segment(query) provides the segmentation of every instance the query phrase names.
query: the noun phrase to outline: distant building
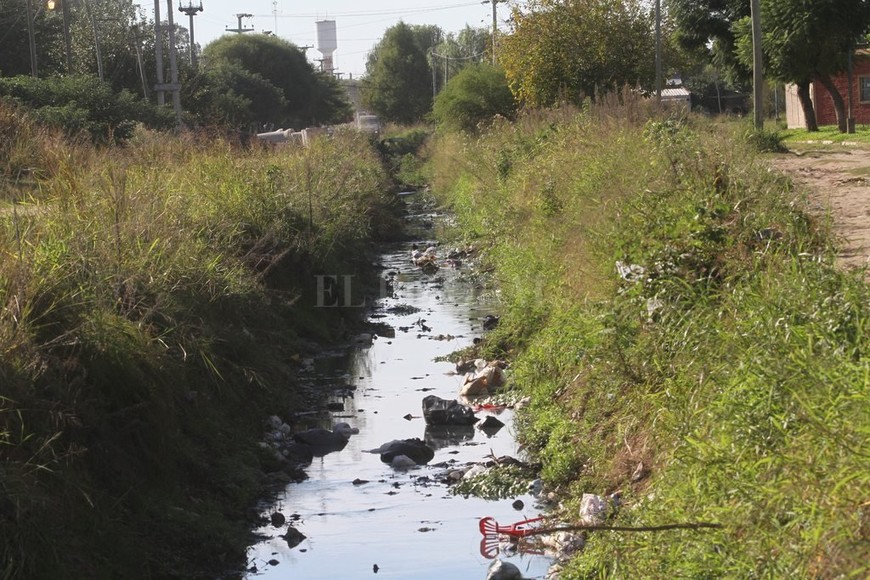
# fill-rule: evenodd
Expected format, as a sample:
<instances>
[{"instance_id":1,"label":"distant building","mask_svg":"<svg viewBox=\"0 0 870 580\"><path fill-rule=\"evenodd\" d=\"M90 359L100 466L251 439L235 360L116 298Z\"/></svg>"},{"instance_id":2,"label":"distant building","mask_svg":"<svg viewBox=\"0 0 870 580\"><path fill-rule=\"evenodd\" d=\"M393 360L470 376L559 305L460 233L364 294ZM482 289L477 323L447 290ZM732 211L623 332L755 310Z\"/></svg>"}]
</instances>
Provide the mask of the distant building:
<instances>
[{"instance_id":1,"label":"distant building","mask_svg":"<svg viewBox=\"0 0 870 580\"><path fill-rule=\"evenodd\" d=\"M691 104L691 93L687 89L680 85L678 86L669 84L661 90L661 101L670 105L683 106L690 108Z\"/></svg>"},{"instance_id":2,"label":"distant building","mask_svg":"<svg viewBox=\"0 0 870 580\"><path fill-rule=\"evenodd\" d=\"M852 116L857 124L866 125L870 124L870 50L863 48L855 51L853 56L852 75ZM810 87L810 96L813 102L818 126L838 124L831 94L818 82L811 82ZM788 128L802 128L806 126L803 110L797 95L797 87L793 83L785 86L786 96L786 118ZM849 73L843 73L831 79L842 96L848 111L849 103Z\"/></svg>"}]
</instances>

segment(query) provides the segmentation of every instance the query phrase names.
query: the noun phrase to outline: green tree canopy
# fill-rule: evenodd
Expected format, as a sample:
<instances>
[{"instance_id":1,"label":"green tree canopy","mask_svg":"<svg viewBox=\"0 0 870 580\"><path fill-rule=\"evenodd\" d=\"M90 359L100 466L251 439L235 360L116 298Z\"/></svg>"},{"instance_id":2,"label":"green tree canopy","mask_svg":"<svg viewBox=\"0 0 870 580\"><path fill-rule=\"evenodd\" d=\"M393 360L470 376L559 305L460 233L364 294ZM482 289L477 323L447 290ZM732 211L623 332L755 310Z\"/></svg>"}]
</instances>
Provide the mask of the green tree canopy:
<instances>
[{"instance_id":1,"label":"green tree canopy","mask_svg":"<svg viewBox=\"0 0 870 580\"><path fill-rule=\"evenodd\" d=\"M151 127L164 128L171 126L174 120L169 109L159 109L149 105L125 90L117 92L107 83L90 76L68 76L45 79L22 75L17 77L0 78L0 96L11 100L29 109L38 121L63 129L68 135L75 136L85 132L94 142L105 143L124 140L130 137L137 123L143 123Z\"/></svg>"},{"instance_id":2,"label":"green tree canopy","mask_svg":"<svg viewBox=\"0 0 870 580\"><path fill-rule=\"evenodd\" d=\"M430 66L433 70L433 89L437 94L442 89L448 80L457 74L465 67L480 62L489 57L487 50L490 39L490 32L483 28L474 28L467 26L457 34L449 33L428 53L430 60Z\"/></svg>"},{"instance_id":3,"label":"green tree canopy","mask_svg":"<svg viewBox=\"0 0 870 580\"><path fill-rule=\"evenodd\" d=\"M439 125L450 129L472 131L476 129L479 123L484 123L490 120L497 114L511 119L516 111L515 101L509 87L503 70L488 63L480 63L467 66L451 79L442 92L436 97L433 109L433 113Z\"/></svg>"},{"instance_id":4,"label":"green tree canopy","mask_svg":"<svg viewBox=\"0 0 870 580\"><path fill-rule=\"evenodd\" d=\"M427 51L434 45L422 46L433 40L432 35L415 34L415 28L401 22L387 30L384 36L371 53L367 63L367 74L361 85L364 105L388 121L408 124L419 121L430 110L432 103L432 86L429 65L427 61Z\"/></svg>"},{"instance_id":5,"label":"green tree canopy","mask_svg":"<svg viewBox=\"0 0 870 580\"><path fill-rule=\"evenodd\" d=\"M734 23L750 16L750 2L746 0L667 0L667 17L672 20L676 26L674 37L680 47L691 52L705 52L727 81L737 87L746 87L750 81L751 69L737 57L735 32L732 27Z\"/></svg>"},{"instance_id":6,"label":"green tree canopy","mask_svg":"<svg viewBox=\"0 0 870 580\"><path fill-rule=\"evenodd\" d=\"M252 117L259 123L268 123L280 126L298 128L347 120L350 116L350 107L342 89L334 78L315 71L301 50L291 43L270 35L255 34L251 35L226 35L207 45L203 51L200 76L193 83L197 88L194 97L194 107L205 103L203 92L214 91L234 96L228 100L236 107L248 101L247 111L227 111L227 117L239 118ZM211 116L220 102L221 98L209 98L207 106L212 108ZM279 92L269 90L266 84L272 85ZM280 93L281 99L275 100Z\"/></svg>"},{"instance_id":7,"label":"green tree canopy","mask_svg":"<svg viewBox=\"0 0 870 580\"><path fill-rule=\"evenodd\" d=\"M547 106L558 101L579 102L585 98L629 84L651 86L655 76L654 41L652 17L647 5L640 0L532 0L526 8L514 7L511 19L511 33L500 40L498 57L505 70L511 89L525 106Z\"/></svg>"},{"instance_id":8,"label":"green tree canopy","mask_svg":"<svg viewBox=\"0 0 870 580\"><path fill-rule=\"evenodd\" d=\"M841 132L846 132L846 115L844 99L830 77L846 70L850 51L870 27L870 4L865 0L814 0L810 2L796 2L792 0L762 0L761 5L762 43L766 75L775 80L796 84L804 111L808 130L817 129L814 108L809 95L809 83L819 81L827 89L833 100ZM752 59L751 22L747 17L732 26L737 40L737 56L748 66Z\"/></svg>"}]
</instances>

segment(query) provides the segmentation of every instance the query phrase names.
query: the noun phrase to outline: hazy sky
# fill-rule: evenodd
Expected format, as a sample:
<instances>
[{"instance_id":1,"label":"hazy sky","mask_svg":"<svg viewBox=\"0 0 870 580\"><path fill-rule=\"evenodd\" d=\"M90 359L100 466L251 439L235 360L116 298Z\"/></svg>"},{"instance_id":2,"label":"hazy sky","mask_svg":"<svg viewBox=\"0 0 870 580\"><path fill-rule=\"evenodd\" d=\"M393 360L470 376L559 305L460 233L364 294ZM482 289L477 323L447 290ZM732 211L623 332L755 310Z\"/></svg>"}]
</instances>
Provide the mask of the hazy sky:
<instances>
[{"instance_id":1,"label":"hazy sky","mask_svg":"<svg viewBox=\"0 0 870 580\"><path fill-rule=\"evenodd\" d=\"M355 78L364 74L367 53L383 36L385 30L401 20L408 24L430 24L439 26L446 32L458 32L466 26L492 28L492 5L473 0L424 0L418 2L391 0L321 0L315 3L292 2L288 0L202 0L203 10L194 17L194 33L197 44L204 46L227 32L227 28L238 28L237 14L251 14L252 18L242 18L242 26L258 32L270 31L298 46L315 46L306 52L310 61L320 58L321 54L316 51L316 20L336 20L337 49L334 55L334 63L337 70L345 76L349 73ZM173 0L174 17L177 24L188 28L188 16L178 11L179 4L185 6L192 0ZM500 25L503 30L509 9L506 3L499 2L497 6ZM148 15L153 16L153 0L138 0ZM161 0L161 14L165 20L166 0ZM193 0L195 6L200 0Z\"/></svg>"}]
</instances>

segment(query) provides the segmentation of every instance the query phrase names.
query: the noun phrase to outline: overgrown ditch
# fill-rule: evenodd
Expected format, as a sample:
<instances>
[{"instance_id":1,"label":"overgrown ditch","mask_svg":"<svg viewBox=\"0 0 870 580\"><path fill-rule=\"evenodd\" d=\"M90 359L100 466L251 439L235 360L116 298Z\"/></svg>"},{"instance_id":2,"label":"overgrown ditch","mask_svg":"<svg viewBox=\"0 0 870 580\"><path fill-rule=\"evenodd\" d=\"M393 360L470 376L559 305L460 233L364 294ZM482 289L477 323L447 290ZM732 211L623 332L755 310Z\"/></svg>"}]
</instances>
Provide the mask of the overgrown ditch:
<instances>
[{"instance_id":1,"label":"overgrown ditch","mask_svg":"<svg viewBox=\"0 0 870 580\"><path fill-rule=\"evenodd\" d=\"M421 267L412 260L415 244L421 248L437 244L439 224L445 218L434 211L425 193L405 196L409 210L408 225L412 240L383 245L377 261L385 289L368 312L369 330L345 347L304 360L303 382L327 395L327 414L304 413L280 418L265 443L280 449L282 427L288 440L313 428L331 428L337 423L347 423L354 432L337 450L325 450L304 467L307 479L290 485L264 506L259 541L249 549L248 578L354 578L372 574L398 578L484 578L494 559L515 564L528 578L543 577L552 559L536 541L492 546L494 537L484 537L479 528L480 519L489 515L504 525L539 515L546 508L528 486L536 476L534 469L518 471L501 482L481 486L482 496L463 495L457 483L471 467L483 472L493 468L494 461L525 460L514 438L513 399L506 396L465 401L481 421L473 425L439 426L428 424L421 409L423 398L433 395L446 400L458 399L467 373L457 371L454 353L470 348L486 331L498 302L493 290L477 283L474 248L437 247L429 267ZM394 465L373 451L392 441L418 440L434 451L432 459L418 465ZM503 425L481 428L489 416Z\"/></svg>"}]
</instances>

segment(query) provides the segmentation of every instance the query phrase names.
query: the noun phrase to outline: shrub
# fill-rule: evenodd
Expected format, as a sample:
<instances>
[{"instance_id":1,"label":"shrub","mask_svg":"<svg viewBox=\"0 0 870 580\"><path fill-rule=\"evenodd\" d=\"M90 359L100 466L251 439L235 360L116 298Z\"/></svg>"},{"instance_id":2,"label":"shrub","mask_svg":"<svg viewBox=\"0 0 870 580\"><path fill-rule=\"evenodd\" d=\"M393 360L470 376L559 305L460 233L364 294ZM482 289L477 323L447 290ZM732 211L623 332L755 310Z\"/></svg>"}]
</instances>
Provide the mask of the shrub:
<instances>
[{"instance_id":1,"label":"shrub","mask_svg":"<svg viewBox=\"0 0 870 580\"><path fill-rule=\"evenodd\" d=\"M488 64L468 65L447 83L442 91L435 99L433 113L439 125L449 129L471 131L476 129L480 123L487 124L497 115L508 118L513 118L516 112L516 106L513 95L510 90L503 70Z\"/></svg>"}]
</instances>

